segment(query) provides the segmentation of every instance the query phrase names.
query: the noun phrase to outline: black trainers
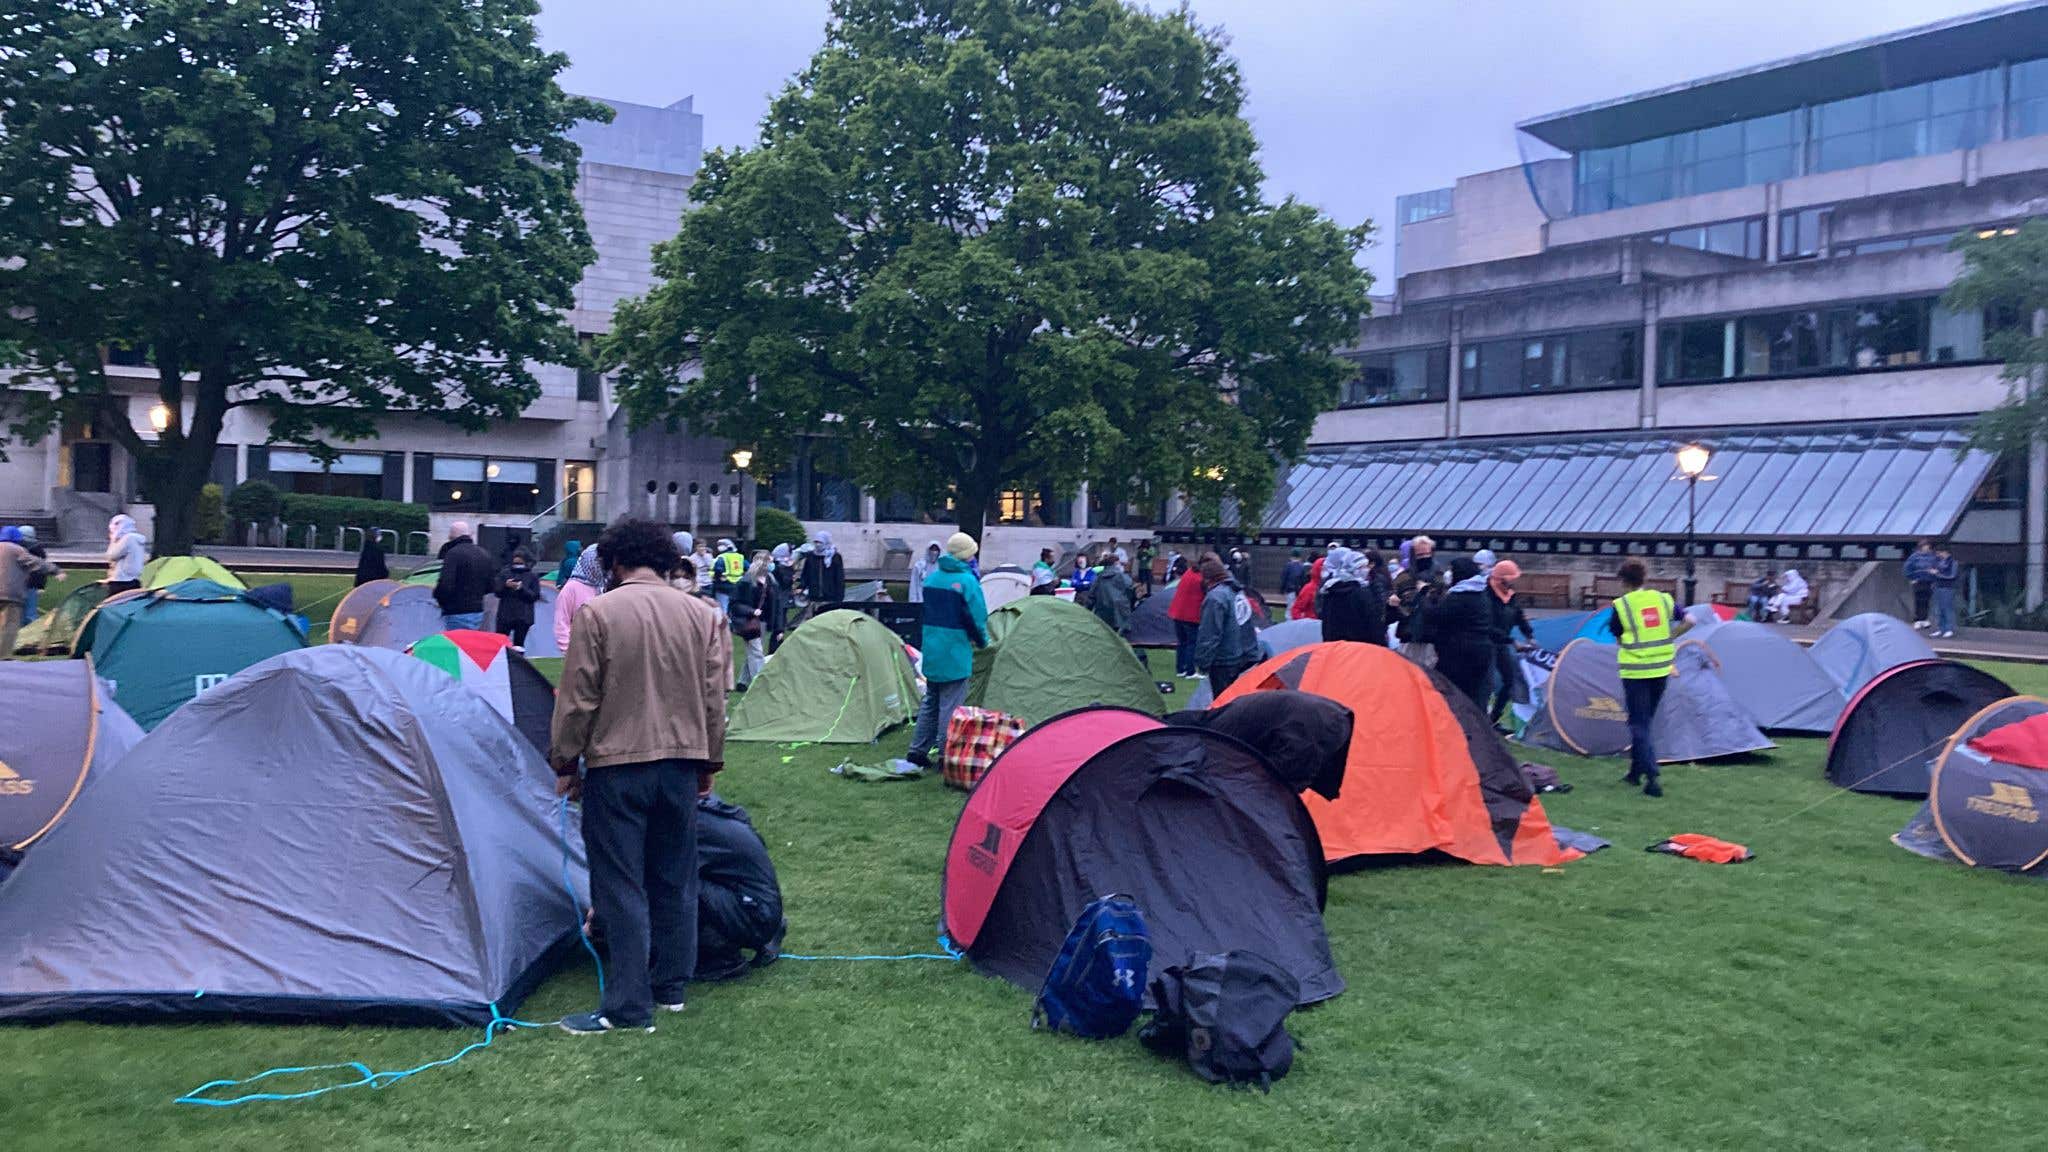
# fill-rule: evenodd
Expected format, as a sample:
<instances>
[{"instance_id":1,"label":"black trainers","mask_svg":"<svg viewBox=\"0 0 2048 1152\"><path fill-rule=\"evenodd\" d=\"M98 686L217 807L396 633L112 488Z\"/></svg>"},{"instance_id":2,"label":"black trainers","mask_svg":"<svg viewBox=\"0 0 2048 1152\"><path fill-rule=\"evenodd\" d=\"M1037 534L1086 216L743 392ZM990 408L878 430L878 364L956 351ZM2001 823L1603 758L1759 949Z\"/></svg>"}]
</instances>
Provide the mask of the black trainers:
<instances>
[{"instance_id":1,"label":"black trainers","mask_svg":"<svg viewBox=\"0 0 2048 1152\"><path fill-rule=\"evenodd\" d=\"M1661 798L1664 794L1657 777L1652 776L1644 783L1642 791L1644 796L1655 798Z\"/></svg>"},{"instance_id":2,"label":"black trainers","mask_svg":"<svg viewBox=\"0 0 2048 1152\"><path fill-rule=\"evenodd\" d=\"M559 1021L559 1027L574 1035L592 1035L618 1031L622 1032L637 1031L651 1034L656 1030L652 1021L638 1026L617 1025L600 1012L590 1012L565 1017Z\"/></svg>"},{"instance_id":3,"label":"black trainers","mask_svg":"<svg viewBox=\"0 0 2048 1152\"><path fill-rule=\"evenodd\" d=\"M923 770L929 770L931 765L929 753L911 749L903 759Z\"/></svg>"},{"instance_id":4,"label":"black trainers","mask_svg":"<svg viewBox=\"0 0 2048 1152\"><path fill-rule=\"evenodd\" d=\"M1623 785L1634 787L1642 784L1642 777L1637 773L1632 771L1623 777L1620 781Z\"/></svg>"}]
</instances>

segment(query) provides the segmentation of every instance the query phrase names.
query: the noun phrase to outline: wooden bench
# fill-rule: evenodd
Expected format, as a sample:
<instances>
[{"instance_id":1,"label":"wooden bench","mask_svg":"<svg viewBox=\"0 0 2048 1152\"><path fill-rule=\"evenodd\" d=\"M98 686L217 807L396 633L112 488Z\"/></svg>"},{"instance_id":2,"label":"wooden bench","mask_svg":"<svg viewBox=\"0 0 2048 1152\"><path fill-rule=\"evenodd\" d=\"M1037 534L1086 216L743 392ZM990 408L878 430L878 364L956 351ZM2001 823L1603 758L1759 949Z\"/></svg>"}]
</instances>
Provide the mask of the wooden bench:
<instances>
[{"instance_id":1,"label":"wooden bench","mask_svg":"<svg viewBox=\"0 0 2048 1152\"><path fill-rule=\"evenodd\" d=\"M1713 603L1731 606L1746 610L1748 604L1750 581L1728 581L1721 592L1713 597ZM1800 625L1810 624L1817 615L1819 597L1815 590L1810 589L1805 601L1792 607L1789 612L1790 622Z\"/></svg>"},{"instance_id":2,"label":"wooden bench","mask_svg":"<svg viewBox=\"0 0 2048 1152\"><path fill-rule=\"evenodd\" d=\"M1626 589L1618 576L1596 575L1589 591L1581 598L1581 609L1594 610L1604 607L1622 594ZM1645 582L1645 588L1663 592L1677 600L1679 592L1679 582L1674 579L1650 579Z\"/></svg>"},{"instance_id":3,"label":"wooden bench","mask_svg":"<svg viewBox=\"0 0 2048 1152\"><path fill-rule=\"evenodd\" d=\"M1569 574L1550 574L1524 573L1517 583L1516 600L1526 607L1541 608L1569 608L1573 581Z\"/></svg>"}]
</instances>

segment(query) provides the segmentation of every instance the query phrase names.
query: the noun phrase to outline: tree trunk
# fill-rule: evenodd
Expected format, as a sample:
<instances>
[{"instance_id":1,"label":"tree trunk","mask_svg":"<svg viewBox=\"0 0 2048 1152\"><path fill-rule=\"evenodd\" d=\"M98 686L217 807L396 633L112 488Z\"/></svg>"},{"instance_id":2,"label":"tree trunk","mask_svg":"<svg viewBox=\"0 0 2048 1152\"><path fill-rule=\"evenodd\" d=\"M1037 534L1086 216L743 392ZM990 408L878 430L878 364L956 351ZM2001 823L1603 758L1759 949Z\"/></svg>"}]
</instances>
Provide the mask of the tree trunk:
<instances>
[{"instance_id":1,"label":"tree trunk","mask_svg":"<svg viewBox=\"0 0 2048 1152\"><path fill-rule=\"evenodd\" d=\"M154 506L155 519L151 543L154 556L191 555L196 527L198 499L207 477L206 470L180 467L173 460L141 468L141 495ZM190 455L189 446L177 455Z\"/></svg>"},{"instance_id":2,"label":"tree trunk","mask_svg":"<svg viewBox=\"0 0 2048 1152\"><path fill-rule=\"evenodd\" d=\"M955 497L955 509L959 530L974 538L979 543L982 539L988 510L996 494L992 486L981 484L969 479L961 482L957 487Z\"/></svg>"}]
</instances>

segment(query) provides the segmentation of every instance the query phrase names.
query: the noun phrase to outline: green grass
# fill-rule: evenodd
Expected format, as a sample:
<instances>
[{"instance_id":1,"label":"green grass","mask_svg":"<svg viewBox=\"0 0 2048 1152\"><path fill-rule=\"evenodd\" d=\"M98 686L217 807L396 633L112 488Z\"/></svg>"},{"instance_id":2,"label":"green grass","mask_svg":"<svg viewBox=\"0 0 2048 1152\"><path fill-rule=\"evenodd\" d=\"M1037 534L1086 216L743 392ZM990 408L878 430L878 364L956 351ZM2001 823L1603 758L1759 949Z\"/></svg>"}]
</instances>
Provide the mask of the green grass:
<instances>
[{"instance_id":1,"label":"green grass","mask_svg":"<svg viewBox=\"0 0 2048 1152\"><path fill-rule=\"evenodd\" d=\"M1349 992L1291 1021L1304 1046L1293 1073L1268 1096L1210 1088L1128 1039L1094 1044L1030 1031L1030 994L949 963L783 963L736 984L704 988L656 1034L574 1038L552 1031L504 1036L492 1050L390 1088L219 1111L170 1104L201 1081L284 1065L355 1059L389 1069L448 1055L472 1036L448 1031L206 1026L0 1028L8 1145L25 1149L655 1148L1188 1148L2021 1150L2040 1147L2048 1113L2035 1073L2048 1057L2048 1002L2031 992L2048 939L2039 886L1921 859L1887 843L1913 805L1832 790L1820 780L1821 740L1797 740L1748 764L1668 769L1668 798L1654 802L1616 785L1620 764L1544 754L1577 789L1545 800L1554 820L1613 840L1614 848L1556 870L1411 865L1333 877L1326 922ZM797 952L905 952L931 949L943 845L963 800L935 781L859 786L826 772L842 757L900 753L901 730L875 748L733 746L721 791L749 807L778 858ZM1644 845L1684 830L1746 842L1757 861L1723 868L1643 853ZM521 1013L541 1020L594 1004L593 975L580 963L548 982ZM1995 667L2022 690L2048 688L2048 669Z\"/></svg>"}]
</instances>

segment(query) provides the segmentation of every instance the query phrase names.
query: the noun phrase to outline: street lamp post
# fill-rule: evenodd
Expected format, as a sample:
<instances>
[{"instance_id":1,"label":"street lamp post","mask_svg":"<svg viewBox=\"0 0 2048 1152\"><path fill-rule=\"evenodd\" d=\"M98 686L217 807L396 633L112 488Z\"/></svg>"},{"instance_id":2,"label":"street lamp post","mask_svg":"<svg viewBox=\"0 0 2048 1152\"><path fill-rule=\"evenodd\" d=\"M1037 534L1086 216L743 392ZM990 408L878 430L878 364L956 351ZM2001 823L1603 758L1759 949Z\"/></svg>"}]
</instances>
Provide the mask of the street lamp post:
<instances>
[{"instance_id":1,"label":"street lamp post","mask_svg":"<svg viewBox=\"0 0 2048 1152\"><path fill-rule=\"evenodd\" d=\"M1683 607L1688 607L1696 602L1696 497L1697 485L1710 461L1710 451L1700 444L1690 443L1677 450L1676 457L1679 473L1688 483L1688 515L1685 546L1684 585Z\"/></svg>"},{"instance_id":2,"label":"street lamp post","mask_svg":"<svg viewBox=\"0 0 2048 1152\"><path fill-rule=\"evenodd\" d=\"M737 526L746 545L751 549L753 541L752 533L755 508L755 496L754 479L749 470L754 453L748 448L739 448L733 452L731 458L742 479L739 514Z\"/></svg>"}]
</instances>

